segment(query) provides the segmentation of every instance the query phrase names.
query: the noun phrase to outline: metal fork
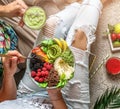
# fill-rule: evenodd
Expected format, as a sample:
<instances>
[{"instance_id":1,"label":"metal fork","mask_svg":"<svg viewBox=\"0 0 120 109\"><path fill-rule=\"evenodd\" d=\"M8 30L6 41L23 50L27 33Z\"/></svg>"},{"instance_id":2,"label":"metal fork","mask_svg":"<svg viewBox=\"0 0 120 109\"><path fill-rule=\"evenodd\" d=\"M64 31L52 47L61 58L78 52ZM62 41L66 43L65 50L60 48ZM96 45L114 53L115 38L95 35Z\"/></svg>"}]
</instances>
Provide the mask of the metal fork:
<instances>
[{"instance_id":1,"label":"metal fork","mask_svg":"<svg viewBox=\"0 0 120 109\"><path fill-rule=\"evenodd\" d=\"M22 56L18 56L20 57L18 58L29 59L38 58L36 57L30 57ZM6 54L0 54L0 57L7 57L12 58L14 56L10 56ZM46 59L42 56L39 56L40 59Z\"/></svg>"}]
</instances>

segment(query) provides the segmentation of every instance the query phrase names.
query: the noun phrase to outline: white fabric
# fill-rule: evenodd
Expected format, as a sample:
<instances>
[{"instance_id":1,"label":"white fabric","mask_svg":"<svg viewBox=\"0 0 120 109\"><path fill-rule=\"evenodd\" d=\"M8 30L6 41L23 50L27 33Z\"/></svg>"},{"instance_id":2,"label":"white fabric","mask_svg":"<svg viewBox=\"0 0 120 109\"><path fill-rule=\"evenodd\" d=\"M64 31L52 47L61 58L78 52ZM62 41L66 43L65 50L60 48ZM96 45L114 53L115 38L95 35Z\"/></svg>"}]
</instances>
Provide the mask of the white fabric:
<instances>
[{"instance_id":1,"label":"white fabric","mask_svg":"<svg viewBox=\"0 0 120 109\"><path fill-rule=\"evenodd\" d=\"M63 95L67 105L69 109L89 109L90 98L89 91L89 50L91 44L95 39L94 33L96 30L97 25L100 14L100 10L102 9L102 5L100 1L101 0L84 0L84 1L83 5L78 5L80 4L76 3L73 5L71 5L65 9L65 13L63 9L63 11L53 16L54 17L56 16L60 18L60 22L56 27L56 29L54 33L56 37L61 37L67 38L67 42L69 45L75 56L76 61L75 64L75 71L74 78L69 81L68 83L62 90ZM21 89L19 88L19 98L20 96L22 97L21 93L25 96L24 94L26 93L39 92L41 96L45 97L47 94L46 90L38 87L31 79L30 74L29 76L30 71L29 66L29 61L27 61L27 67L25 75L21 81L19 87L22 87ZM84 51L70 46L74 37L73 38L74 34L76 28L81 28L85 33L87 37L88 41L87 45L88 49ZM16 106L16 102L20 100L18 99L11 103L13 103L13 106ZM0 106L2 109L6 109L8 108L2 108L3 104L0 104ZM39 36L37 40L39 40L38 43L40 40L38 39L41 39L41 36ZM4 104L9 105L10 102L7 102ZM64 32L63 32L62 28L66 28ZM21 105L24 105L22 101L22 98L21 101ZM27 109L31 109L33 108L29 108L29 103ZM70 13L71 17L73 18L68 17ZM24 89L22 93L22 89L25 88L25 91ZM33 109L37 109L37 106L36 108L34 107ZM70 12L68 15L66 13ZM71 14L75 15L73 17ZM74 12L75 9L76 15ZM67 16L64 17L64 15L67 15ZM51 17L49 19L53 17L51 15ZM77 8L72 8L75 7Z\"/></svg>"}]
</instances>

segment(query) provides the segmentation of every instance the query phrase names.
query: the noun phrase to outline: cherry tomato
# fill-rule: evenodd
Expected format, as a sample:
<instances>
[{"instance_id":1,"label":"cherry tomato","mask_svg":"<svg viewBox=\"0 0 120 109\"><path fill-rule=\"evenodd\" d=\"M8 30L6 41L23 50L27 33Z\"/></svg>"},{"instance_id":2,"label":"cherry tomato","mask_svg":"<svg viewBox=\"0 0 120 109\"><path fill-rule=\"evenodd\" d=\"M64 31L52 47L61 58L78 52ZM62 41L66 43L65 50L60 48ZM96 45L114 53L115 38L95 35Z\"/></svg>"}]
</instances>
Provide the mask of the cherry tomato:
<instances>
[{"instance_id":1,"label":"cherry tomato","mask_svg":"<svg viewBox=\"0 0 120 109\"><path fill-rule=\"evenodd\" d=\"M119 39L120 41L120 33L118 34L117 35L117 39Z\"/></svg>"},{"instance_id":2,"label":"cherry tomato","mask_svg":"<svg viewBox=\"0 0 120 109\"><path fill-rule=\"evenodd\" d=\"M113 41L117 40L117 34L113 33L111 35L112 42Z\"/></svg>"}]
</instances>

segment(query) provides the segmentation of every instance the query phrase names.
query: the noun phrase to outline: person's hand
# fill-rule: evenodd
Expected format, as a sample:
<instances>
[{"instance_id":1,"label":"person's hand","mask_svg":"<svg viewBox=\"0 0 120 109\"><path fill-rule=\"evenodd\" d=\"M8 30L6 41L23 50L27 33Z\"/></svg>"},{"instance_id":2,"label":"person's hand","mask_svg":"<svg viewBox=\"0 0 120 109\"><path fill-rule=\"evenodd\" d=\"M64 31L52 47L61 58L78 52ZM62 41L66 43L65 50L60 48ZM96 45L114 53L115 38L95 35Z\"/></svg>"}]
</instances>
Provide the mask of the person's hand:
<instances>
[{"instance_id":1,"label":"person's hand","mask_svg":"<svg viewBox=\"0 0 120 109\"><path fill-rule=\"evenodd\" d=\"M4 17L10 17L8 18L17 17L21 17L21 19L19 25L22 26L24 25L22 18L24 13L28 7L24 2L23 0L16 0L12 2L7 5L4 6Z\"/></svg>"},{"instance_id":2,"label":"person's hand","mask_svg":"<svg viewBox=\"0 0 120 109\"><path fill-rule=\"evenodd\" d=\"M17 68L17 64L22 63L25 61L23 58L20 57L22 56L18 51L14 50L12 51L8 51L7 55L6 53L7 57L3 57L2 59L4 72L4 75L14 76L14 75L16 72Z\"/></svg>"},{"instance_id":3,"label":"person's hand","mask_svg":"<svg viewBox=\"0 0 120 109\"><path fill-rule=\"evenodd\" d=\"M60 99L64 99L62 97L61 88L55 88L51 89L47 89L49 97L50 97L51 101L56 101Z\"/></svg>"},{"instance_id":4,"label":"person's hand","mask_svg":"<svg viewBox=\"0 0 120 109\"><path fill-rule=\"evenodd\" d=\"M5 12L4 16L7 17L11 17L9 18L14 17L22 16L26 9L27 9L27 5L21 0L17 0L15 1L14 1L10 3L9 4L4 6L4 14Z\"/></svg>"}]
</instances>

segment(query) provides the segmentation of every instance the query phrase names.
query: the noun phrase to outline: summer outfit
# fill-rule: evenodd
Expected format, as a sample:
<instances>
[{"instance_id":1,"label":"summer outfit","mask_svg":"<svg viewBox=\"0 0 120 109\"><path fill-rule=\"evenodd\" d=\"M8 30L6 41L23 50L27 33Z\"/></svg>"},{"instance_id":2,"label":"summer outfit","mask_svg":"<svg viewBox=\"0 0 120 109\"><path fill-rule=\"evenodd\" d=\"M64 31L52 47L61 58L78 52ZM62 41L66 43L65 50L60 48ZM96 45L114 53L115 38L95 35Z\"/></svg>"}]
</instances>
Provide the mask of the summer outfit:
<instances>
[{"instance_id":1,"label":"summer outfit","mask_svg":"<svg viewBox=\"0 0 120 109\"><path fill-rule=\"evenodd\" d=\"M74 3L69 6L68 6L62 11L54 15L50 16L50 17L47 22L50 20L54 19L55 24L55 28L50 28L54 30L54 36L57 37L63 37L67 42L69 46L73 52L75 56L75 73L73 79L70 80L67 84L62 90L62 93L67 105L69 109L89 109L90 98L89 91L89 61L90 49L90 45L94 42L95 38L94 34L96 30L99 18L101 13L102 5L100 1L101 0L84 0L82 4L76 3ZM35 94L37 94L37 98L40 99L40 96L46 98L47 100L48 96L47 91L43 88L39 88L32 80L30 76L29 61L28 59L27 62L27 68L25 72L25 74L19 85L18 90L18 99L13 101L7 101L0 104L0 108L1 106L5 107L5 104L9 104L12 102L12 106L13 106L12 108L3 108L1 109L16 109L15 106L18 109L24 109L22 108L18 108L19 107L18 103L20 99L20 105L23 105L25 109L37 109L38 107L34 108L33 107L29 108L30 103L29 102L32 102L32 107L35 103L31 100L29 101L26 95L26 94L29 95L29 99L33 97L34 99ZM80 28L86 34L87 38L87 50L83 51L83 50L72 47L71 44L74 39L73 37L76 29L77 29ZM42 31L36 40L36 44L34 46L43 38ZM28 100L26 104L21 100L25 100L23 99ZM45 108L40 108L40 105L38 109L47 109ZM51 108L49 105L48 103L48 107Z\"/></svg>"},{"instance_id":2,"label":"summer outfit","mask_svg":"<svg viewBox=\"0 0 120 109\"><path fill-rule=\"evenodd\" d=\"M12 27L13 26L11 26L3 21L4 20L0 20L0 54L4 54L8 52L8 50L13 50L17 49L18 37L16 33ZM1 57L0 58L0 77L2 75L3 71Z\"/></svg>"}]
</instances>

